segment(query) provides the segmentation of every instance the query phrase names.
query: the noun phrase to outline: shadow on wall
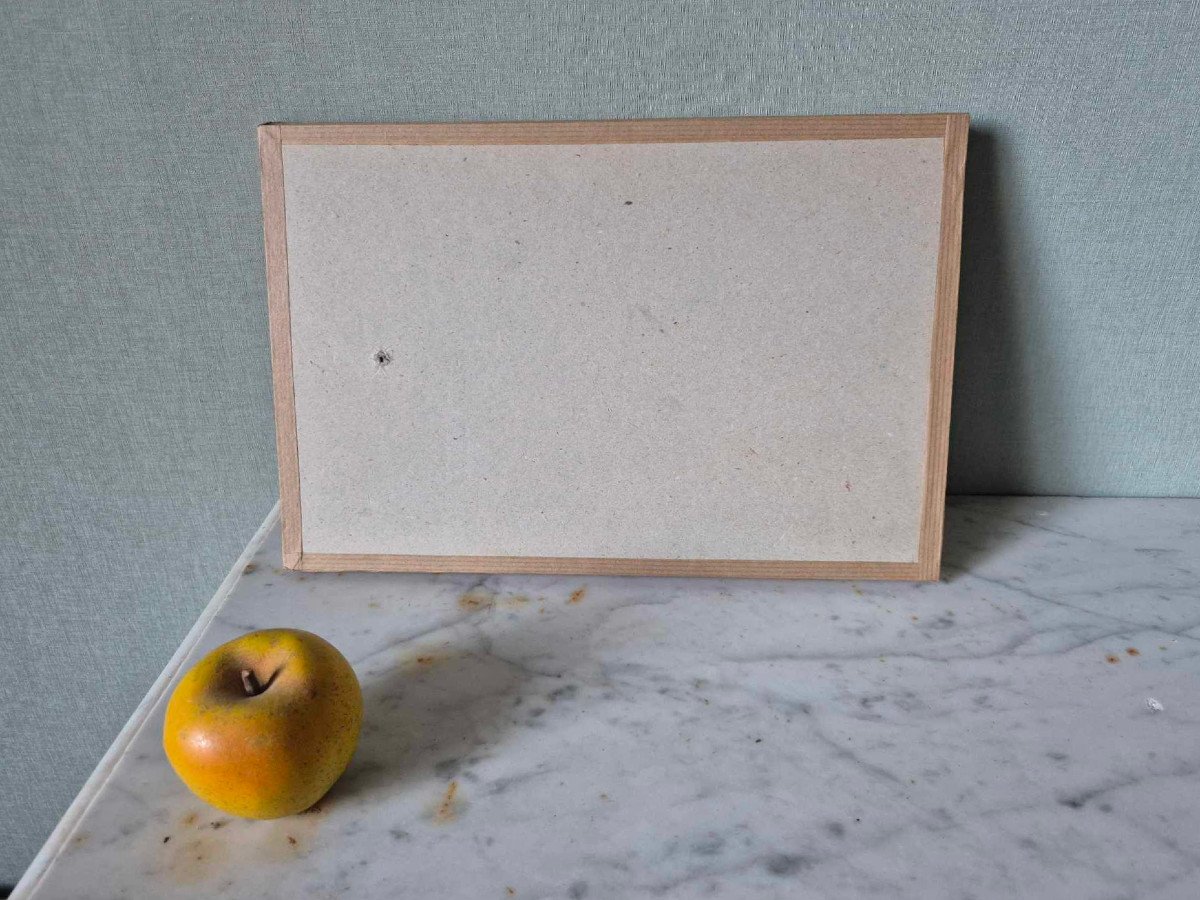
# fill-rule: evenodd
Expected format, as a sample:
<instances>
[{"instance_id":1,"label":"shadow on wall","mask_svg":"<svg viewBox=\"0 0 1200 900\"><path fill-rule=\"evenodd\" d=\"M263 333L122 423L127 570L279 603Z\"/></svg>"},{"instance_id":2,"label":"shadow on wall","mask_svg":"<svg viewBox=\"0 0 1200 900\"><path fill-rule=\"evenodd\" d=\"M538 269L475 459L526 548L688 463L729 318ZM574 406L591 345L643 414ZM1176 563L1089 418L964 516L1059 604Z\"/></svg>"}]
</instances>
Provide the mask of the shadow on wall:
<instances>
[{"instance_id":1,"label":"shadow on wall","mask_svg":"<svg viewBox=\"0 0 1200 900\"><path fill-rule=\"evenodd\" d=\"M1021 298L1031 296L1030 261L1013 253L1016 178L1006 176L1004 144L991 130L972 128L969 138L965 183L962 262L948 479L949 493L1009 494L1032 482L1033 468L1029 399L1032 382L1028 353L1022 333ZM1025 276L1020 293L1017 288L1017 265Z\"/></svg>"}]
</instances>

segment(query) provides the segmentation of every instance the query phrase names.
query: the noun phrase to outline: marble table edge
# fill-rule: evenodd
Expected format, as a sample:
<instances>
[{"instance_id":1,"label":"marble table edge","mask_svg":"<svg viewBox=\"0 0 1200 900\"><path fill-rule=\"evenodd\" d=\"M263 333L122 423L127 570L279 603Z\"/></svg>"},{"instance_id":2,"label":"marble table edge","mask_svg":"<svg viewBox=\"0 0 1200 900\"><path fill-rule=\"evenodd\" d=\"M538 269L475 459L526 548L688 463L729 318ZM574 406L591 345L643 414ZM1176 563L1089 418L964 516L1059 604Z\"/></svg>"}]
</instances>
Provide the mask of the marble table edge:
<instances>
[{"instance_id":1,"label":"marble table edge","mask_svg":"<svg viewBox=\"0 0 1200 900\"><path fill-rule=\"evenodd\" d=\"M155 706L236 586L246 566L263 544L278 520L280 507L277 501L245 547L169 661L90 775L10 894L10 900L18 900L31 896L57 856L68 843L73 833L92 803L98 796L122 756L145 724Z\"/></svg>"}]
</instances>

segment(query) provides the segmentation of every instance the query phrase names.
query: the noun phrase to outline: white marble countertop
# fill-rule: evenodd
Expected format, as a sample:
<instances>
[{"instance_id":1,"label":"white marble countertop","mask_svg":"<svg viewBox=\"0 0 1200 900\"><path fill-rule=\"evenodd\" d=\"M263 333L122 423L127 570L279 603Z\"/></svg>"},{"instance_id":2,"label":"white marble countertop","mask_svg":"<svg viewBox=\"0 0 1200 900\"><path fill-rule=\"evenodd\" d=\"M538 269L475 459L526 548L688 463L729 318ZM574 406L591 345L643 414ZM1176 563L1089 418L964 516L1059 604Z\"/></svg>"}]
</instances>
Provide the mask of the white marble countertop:
<instances>
[{"instance_id":1,"label":"white marble countertop","mask_svg":"<svg viewBox=\"0 0 1200 900\"><path fill-rule=\"evenodd\" d=\"M961 499L950 504L944 582L929 584L377 575L306 575L282 571L273 515L18 887L20 898L269 897L508 898L879 897L948 898L1196 898L1200 881L1200 500ZM163 699L180 670L213 646L245 631L272 626L297 626L325 635L352 660L364 685L366 717L360 749L346 776L311 813L269 822L235 821L193 798L171 772L159 745Z\"/></svg>"}]
</instances>

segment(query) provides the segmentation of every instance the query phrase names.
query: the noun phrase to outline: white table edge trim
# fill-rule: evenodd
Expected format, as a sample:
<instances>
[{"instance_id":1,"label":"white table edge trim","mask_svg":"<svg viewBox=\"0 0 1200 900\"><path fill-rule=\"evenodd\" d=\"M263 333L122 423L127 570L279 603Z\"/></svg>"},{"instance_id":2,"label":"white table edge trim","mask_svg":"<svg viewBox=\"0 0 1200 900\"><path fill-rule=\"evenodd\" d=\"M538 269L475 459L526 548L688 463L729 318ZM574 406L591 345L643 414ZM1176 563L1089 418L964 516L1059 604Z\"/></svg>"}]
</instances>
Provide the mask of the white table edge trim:
<instances>
[{"instance_id":1,"label":"white table edge trim","mask_svg":"<svg viewBox=\"0 0 1200 900\"><path fill-rule=\"evenodd\" d=\"M276 503L238 558L168 663L93 771L11 893L10 900L17 900L30 895L62 848L66 845L75 829L130 744L146 722L150 713L242 576L244 568L258 551L278 519L280 506Z\"/></svg>"}]
</instances>

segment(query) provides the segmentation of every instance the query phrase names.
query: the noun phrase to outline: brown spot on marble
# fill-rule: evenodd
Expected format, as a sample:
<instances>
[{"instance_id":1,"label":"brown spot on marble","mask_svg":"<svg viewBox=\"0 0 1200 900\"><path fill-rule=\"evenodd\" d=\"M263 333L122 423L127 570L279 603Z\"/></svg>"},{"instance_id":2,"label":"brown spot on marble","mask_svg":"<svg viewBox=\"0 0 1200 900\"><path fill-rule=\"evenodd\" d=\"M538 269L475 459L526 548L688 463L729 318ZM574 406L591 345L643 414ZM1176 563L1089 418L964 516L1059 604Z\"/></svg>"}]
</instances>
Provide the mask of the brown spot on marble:
<instances>
[{"instance_id":1,"label":"brown spot on marble","mask_svg":"<svg viewBox=\"0 0 1200 900\"><path fill-rule=\"evenodd\" d=\"M462 595L458 600L458 604L461 609L467 612L475 612L484 610L490 608L494 603L494 595L475 590L472 590Z\"/></svg>"},{"instance_id":2,"label":"brown spot on marble","mask_svg":"<svg viewBox=\"0 0 1200 900\"><path fill-rule=\"evenodd\" d=\"M220 838L202 836L172 844L164 851L168 856L166 870L171 880L176 883L185 885L201 883L208 880L222 871L228 852L225 844Z\"/></svg>"},{"instance_id":3,"label":"brown spot on marble","mask_svg":"<svg viewBox=\"0 0 1200 900\"><path fill-rule=\"evenodd\" d=\"M1140 655L1140 651L1135 647L1126 647L1126 652L1130 657L1135 657Z\"/></svg>"},{"instance_id":4,"label":"brown spot on marble","mask_svg":"<svg viewBox=\"0 0 1200 900\"><path fill-rule=\"evenodd\" d=\"M412 648L402 652L398 655L397 664L399 668L408 670L413 672L422 673L450 660L453 655L448 651L449 641L444 641L437 645Z\"/></svg>"},{"instance_id":5,"label":"brown spot on marble","mask_svg":"<svg viewBox=\"0 0 1200 900\"><path fill-rule=\"evenodd\" d=\"M585 586L577 589L571 593L567 603L574 604L579 604L585 597L587 588Z\"/></svg>"},{"instance_id":6,"label":"brown spot on marble","mask_svg":"<svg viewBox=\"0 0 1200 900\"><path fill-rule=\"evenodd\" d=\"M195 824L199 817L197 812L193 811L185 815L181 820L181 824L185 826L190 826Z\"/></svg>"},{"instance_id":7,"label":"brown spot on marble","mask_svg":"<svg viewBox=\"0 0 1200 900\"><path fill-rule=\"evenodd\" d=\"M440 825L449 824L456 819L460 803L458 799L459 786L457 780L450 782L442 799L434 810L433 817L434 823Z\"/></svg>"},{"instance_id":8,"label":"brown spot on marble","mask_svg":"<svg viewBox=\"0 0 1200 900\"><path fill-rule=\"evenodd\" d=\"M258 569L258 565L253 562L249 562L243 569L243 574L248 575L252 574Z\"/></svg>"},{"instance_id":9,"label":"brown spot on marble","mask_svg":"<svg viewBox=\"0 0 1200 900\"><path fill-rule=\"evenodd\" d=\"M307 855L312 849L323 818L318 815L306 815L302 813L265 823L255 823L253 832L254 846L248 849L255 860L264 860L274 862L285 862Z\"/></svg>"},{"instance_id":10,"label":"brown spot on marble","mask_svg":"<svg viewBox=\"0 0 1200 900\"><path fill-rule=\"evenodd\" d=\"M1120 658L1115 654L1108 654L1106 657L1106 661L1111 664L1116 664L1120 662Z\"/></svg>"}]
</instances>

